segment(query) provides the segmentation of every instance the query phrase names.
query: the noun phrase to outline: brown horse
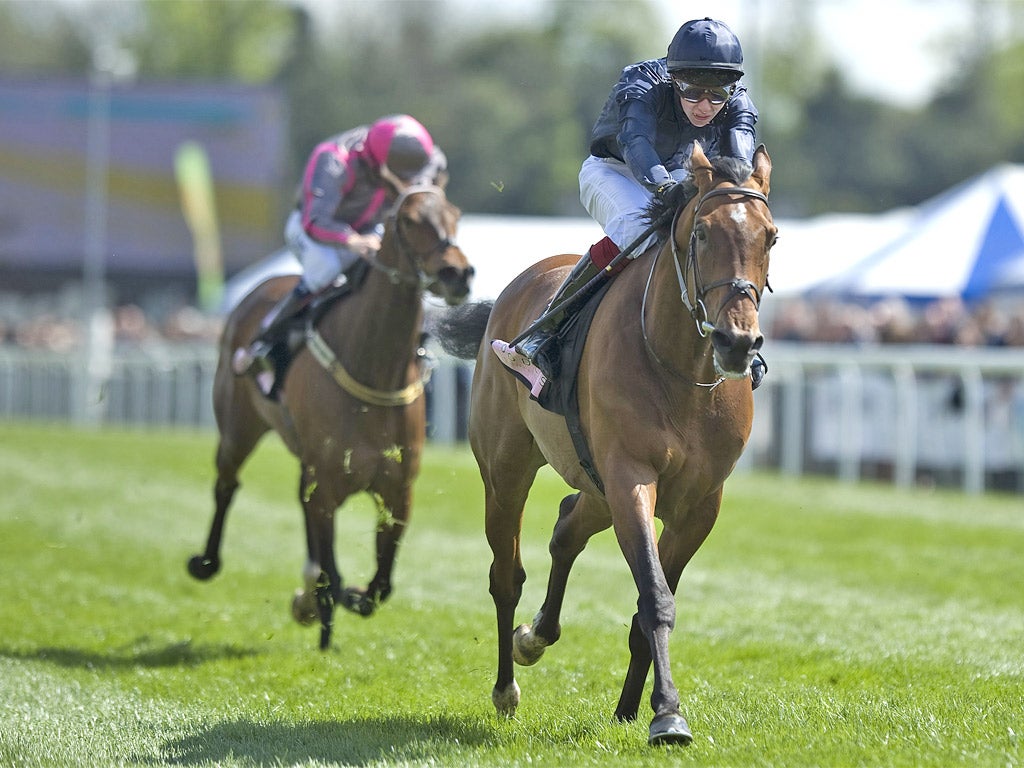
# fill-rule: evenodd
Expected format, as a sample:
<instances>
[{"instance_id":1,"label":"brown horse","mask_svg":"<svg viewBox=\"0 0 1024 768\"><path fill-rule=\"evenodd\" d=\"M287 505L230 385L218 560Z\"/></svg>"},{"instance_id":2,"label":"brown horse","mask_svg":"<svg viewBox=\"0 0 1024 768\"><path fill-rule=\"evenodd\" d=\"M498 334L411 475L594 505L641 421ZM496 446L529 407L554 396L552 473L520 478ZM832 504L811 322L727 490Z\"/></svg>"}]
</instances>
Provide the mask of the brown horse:
<instances>
[{"instance_id":1,"label":"brown horse","mask_svg":"<svg viewBox=\"0 0 1024 768\"><path fill-rule=\"evenodd\" d=\"M254 289L228 317L221 341L213 398L220 437L216 452L215 513L204 554L191 558L188 571L197 579L208 579L220 569L220 545L226 513L239 486L238 472L263 435L273 428L302 465L299 497L305 516L308 556L303 572L304 587L296 593L291 610L298 621L309 625L320 615L322 649L328 646L334 603L368 617L391 593L393 566L399 541L410 518L413 485L419 471L426 421L420 348L425 290L442 298L451 306L466 300L474 270L454 240L460 212L437 186L412 187L396 200L386 221L381 250L371 262L361 288L326 309L316 325L316 331L295 354L276 400L265 398L250 376L236 376L230 363L235 350L249 343L265 313L295 285L295 276L271 278ZM376 537L376 572L365 589L345 588L335 561L334 513L350 495L362 491L369 493L380 509Z\"/></svg>"},{"instance_id":2,"label":"brown horse","mask_svg":"<svg viewBox=\"0 0 1024 768\"><path fill-rule=\"evenodd\" d=\"M499 713L513 715L521 699L512 664L532 665L560 635L559 617L570 569L591 536L612 526L640 594L629 636L630 661L615 716L634 721L651 664L655 667L649 743L689 743L693 737L679 709L679 695L670 668L669 637L675 622L675 592L683 569L710 532L718 514L725 480L734 468L749 436L754 411L749 366L763 343L757 315L776 231L767 203L771 162L763 146L756 151L753 166L708 161L698 145L689 164L697 194L676 214L664 244L648 252L612 282L593 319L578 372L578 405L581 422L604 493L583 468L563 418L541 408L514 376L504 369L486 342L478 345L471 404L470 440L484 481L487 539L493 554L489 584L497 612L498 666L492 700ZM535 264L510 283L491 308L485 330L481 325L488 309L455 311L441 330L446 350L465 355L467 343L512 338L543 310L577 256L557 256ZM520 544L522 513L538 469L548 463L578 492L563 499L550 543L551 565L546 596L533 624L513 626L525 576ZM656 536L655 517L664 525L660 537Z\"/></svg>"}]
</instances>

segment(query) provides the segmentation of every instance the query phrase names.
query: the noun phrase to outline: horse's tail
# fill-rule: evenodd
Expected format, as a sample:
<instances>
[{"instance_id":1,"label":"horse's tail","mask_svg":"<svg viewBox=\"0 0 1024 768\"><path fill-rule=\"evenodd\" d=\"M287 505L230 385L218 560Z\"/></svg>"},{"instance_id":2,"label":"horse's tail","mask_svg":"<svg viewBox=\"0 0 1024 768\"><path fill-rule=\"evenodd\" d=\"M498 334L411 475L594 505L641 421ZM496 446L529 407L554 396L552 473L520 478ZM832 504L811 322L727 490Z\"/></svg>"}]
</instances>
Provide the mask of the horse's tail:
<instances>
[{"instance_id":1,"label":"horse's tail","mask_svg":"<svg viewBox=\"0 0 1024 768\"><path fill-rule=\"evenodd\" d=\"M472 359L476 357L493 307L493 301L479 301L465 304L447 309L435 322L433 332L445 352L460 359Z\"/></svg>"}]
</instances>

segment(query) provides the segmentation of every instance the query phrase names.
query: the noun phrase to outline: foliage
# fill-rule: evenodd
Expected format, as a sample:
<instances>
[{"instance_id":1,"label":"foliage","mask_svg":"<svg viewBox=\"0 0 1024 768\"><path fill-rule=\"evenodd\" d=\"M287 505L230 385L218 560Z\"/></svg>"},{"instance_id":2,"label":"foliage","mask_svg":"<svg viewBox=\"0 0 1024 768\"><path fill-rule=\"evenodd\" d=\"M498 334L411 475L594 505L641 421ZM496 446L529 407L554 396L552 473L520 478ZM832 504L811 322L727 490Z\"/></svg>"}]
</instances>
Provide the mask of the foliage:
<instances>
[{"instance_id":1,"label":"foliage","mask_svg":"<svg viewBox=\"0 0 1024 768\"><path fill-rule=\"evenodd\" d=\"M494 614L486 583L490 556L483 533L482 490L469 450L428 446L411 526L398 561L395 595L372 619L338 615L333 649L318 653L315 632L293 624L287 606L304 558L295 461L270 437L248 464L224 544L224 571L209 583L196 583L185 572L185 559L202 545L212 510L213 436L202 432L80 431L54 425L0 424L0 551L6 584L0 615L0 764L15 766L359 766L712 765L1015 766L1023 761L1024 666L1019 648L1024 622L1017 575L1024 534L1019 498L915 491L739 474L728 483L719 524L683 577L672 644L675 678L696 740L690 748L650 749L645 745L648 712L633 724L610 720L625 667L627 626L635 605L635 587L610 532L595 536L573 570L560 639L536 667L517 669L524 700L514 721L497 719L489 699L494 672ZM522 553L529 575L518 618L527 621L543 600L546 544L564 484L542 471L526 511ZM373 504L357 500L337 517L340 564L351 581L363 584L372 565Z\"/></svg>"},{"instance_id":2,"label":"foliage","mask_svg":"<svg viewBox=\"0 0 1024 768\"><path fill-rule=\"evenodd\" d=\"M296 179L311 147L326 136L384 114L403 111L422 119L448 154L452 172L451 197L467 211L513 214L581 215L576 174L586 152L591 127L621 66L663 54L668 37L650 0L547 1L529 22L465 20L466 9L450 0L396 0L339 4L333 15L314 17L296 0L136 0L89 0L71 3L0 3L0 70L15 75L82 75L97 44L118 44L132 50L140 77L277 83L287 94L291 109L291 176ZM807 3L779 3L777 27L786 31L756 45L763 66L750 86L760 110L759 136L775 159L774 210L786 216L831 211L876 211L917 203L1000 162L1024 162L1023 45L1010 35L952 40L943 50L959 60L958 77L923 107L885 103L854 93L806 24ZM977 6L979 14L989 5L1019 29L1024 5L994 2Z\"/></svg>"},{"instance_id":3,"label":"foliage","mask_svg":"<svg viewBox=\"0 0 1024 768\"><path fill-rule=\"evenodd\" d=\"M247 0L243 2L194 2L190 0L145 0L145 22L140 35L131 42L139 57L139 77L204 78L218 80L238 80L244 82L265 82L277 76L290 55L294 37L292 26L294 12L286 5L272 0Z\"/></svg>"}]
</instances>

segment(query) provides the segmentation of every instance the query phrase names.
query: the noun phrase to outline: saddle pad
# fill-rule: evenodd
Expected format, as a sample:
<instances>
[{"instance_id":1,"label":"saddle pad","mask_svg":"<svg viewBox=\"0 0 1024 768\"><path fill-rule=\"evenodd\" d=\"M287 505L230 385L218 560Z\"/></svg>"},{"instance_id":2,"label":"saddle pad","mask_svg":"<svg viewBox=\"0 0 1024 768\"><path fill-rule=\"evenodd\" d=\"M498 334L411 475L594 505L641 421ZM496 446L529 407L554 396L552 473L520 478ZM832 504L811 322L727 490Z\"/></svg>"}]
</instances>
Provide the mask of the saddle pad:
<instances>
[{"instance_id":1,"label":"saddle pad","mask_svg":"<svg viewBox=\"0 0 1024 768\"><path fill-rule=\"evenodd\" d=\"M579 412L577 388L578 370L589 329L597 309L611 282L606 282L559 331L542 352L542 369L550 372L549 382L538 401L543 408L564 417L581 465L591 479L603 494L604 490L603 483L593 463L593 458L582 429Z\"/></svg>"}]
</instances>

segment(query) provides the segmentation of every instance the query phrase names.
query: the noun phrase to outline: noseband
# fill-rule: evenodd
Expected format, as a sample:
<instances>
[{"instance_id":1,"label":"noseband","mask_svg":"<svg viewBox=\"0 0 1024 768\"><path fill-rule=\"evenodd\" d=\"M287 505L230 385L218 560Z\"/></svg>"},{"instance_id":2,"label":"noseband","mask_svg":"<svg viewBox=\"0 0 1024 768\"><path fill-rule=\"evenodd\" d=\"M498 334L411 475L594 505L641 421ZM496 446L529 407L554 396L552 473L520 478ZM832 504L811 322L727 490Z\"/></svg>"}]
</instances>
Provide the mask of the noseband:
<instances>
[{"instance_id":1,"label":"noseband","mask_svg":"<svg viewBox=\"0 0 1024 768\"><path fill-rule=\"evenodd\" d=\"M761 294L755 284L748 280L737 277L721 280L702 287L696 252L696 219L703 204L709 199L716 196L737 195L754 198L767 203L767 196L756 190L743 187L725 187L711 190L700 198L694 210L694 225L691 229L685 268L680 266L679 250L674 234L677 221L683 209L678 209L673 219L671 243L674 263L680 288L682 302L693 318L702 337L706 337L716 327L709 320L709 316L704 300L711 291L727 285L730 289L728 295L722 303L722 308L733 298L739 295L746 295L754 304L755 308L760 308ZM685 276L685 272L692 272L696 294L696 302L691 302L688 293Z\"/></svg>"}]
</instances>

